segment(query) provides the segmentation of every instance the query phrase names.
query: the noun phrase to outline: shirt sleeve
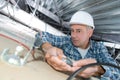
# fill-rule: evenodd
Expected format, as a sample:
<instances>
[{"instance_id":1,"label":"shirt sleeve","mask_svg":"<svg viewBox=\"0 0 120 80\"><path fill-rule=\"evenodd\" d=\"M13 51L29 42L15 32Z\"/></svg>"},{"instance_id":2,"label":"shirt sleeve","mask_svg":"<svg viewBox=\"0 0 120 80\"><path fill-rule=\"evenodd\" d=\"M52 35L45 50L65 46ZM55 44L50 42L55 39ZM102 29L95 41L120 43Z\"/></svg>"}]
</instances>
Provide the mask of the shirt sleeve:
<instances>
[{"instance_id":1,"label":"shirt sleeve","mask_svg":"<svg viewBox=\"0 0 120 80\"><path fill-rule=\"evenodd\" d=\"M53 46L60 47L64 44L71 42L70 41L70 36L58 36L51 34L47 32L42 32L42 40L41 38L42 42L41 44L45 43L46 42L47 42L53 45Z\"/></svg>"},{"instance_id":2,"label":"shirt sleeve","mask_svg":"<svg viewBox=\"0 0 120 80\"><path fill-rule=\"evenodd\" d=\"M108 52L107 48L102 44L104 43L100 43L99 48L99 60L97 60L103 63L108 63L112 64L117 65L116 61L112 58ZM120 77L120 70L116 68L108 66L102 66L105 70L105 72L102 76L102 78L106 78L108 80L119 80L120 79L119 75Z\"/></svg>"}]
</instances>

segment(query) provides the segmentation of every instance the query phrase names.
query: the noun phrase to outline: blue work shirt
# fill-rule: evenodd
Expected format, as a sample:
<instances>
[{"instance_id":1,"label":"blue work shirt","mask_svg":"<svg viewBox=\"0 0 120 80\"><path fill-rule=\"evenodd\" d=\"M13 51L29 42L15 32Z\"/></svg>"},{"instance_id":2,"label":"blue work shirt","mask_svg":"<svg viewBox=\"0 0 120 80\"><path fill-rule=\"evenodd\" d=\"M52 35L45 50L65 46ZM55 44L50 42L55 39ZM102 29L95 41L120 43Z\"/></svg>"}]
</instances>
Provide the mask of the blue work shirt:
<instances>
[{"instance_id":1,"label":"blue work shirt","mask_svg":"<svg viewBox=\"0 0 120 80\"><path fill-rule=\"evenodd\" d=\"M51 34L47 32L42 32L42 37L41 41L42 39L41 43L42 41L41 45L42 44L46 42L48 42L52 44L52 45L62 49L65 55L65 56L69 57L69 58L74 60L76 61L82 59L83 59L80 52L78 51L76 47L72 44L71 37L69 36L58 36ZM87 53L84 58L84 59L87 58L92 58L97 60L97 62L107 63L111 63L112 64L117 65L116 61L112 58L108 52L107 48L103 45L103 42L99 42L92 40L90 40L90 48L89 48ZM119 76L120 72L120 70L118 70L118 69L106 66L103 66L103 68L104 68L106 72L102 75L101 80L120 80Z\"/></svg>"}]
</instances>

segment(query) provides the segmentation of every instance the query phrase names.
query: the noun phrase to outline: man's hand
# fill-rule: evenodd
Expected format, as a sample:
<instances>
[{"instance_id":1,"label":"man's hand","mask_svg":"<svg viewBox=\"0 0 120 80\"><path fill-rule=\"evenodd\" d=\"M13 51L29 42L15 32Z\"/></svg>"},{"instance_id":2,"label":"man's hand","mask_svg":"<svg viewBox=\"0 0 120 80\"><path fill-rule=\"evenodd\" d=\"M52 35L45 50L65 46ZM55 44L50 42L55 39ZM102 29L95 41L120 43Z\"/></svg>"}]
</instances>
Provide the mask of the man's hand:
<instances>
[{"instance_id":1,"label":"man's hand","mask_svg":"<svg viewBox=\"0 0 120 80\"><path fill-rule=\"evenodd\" d=\"M65 57L62 50L56 47L51 47L51 48L47 50L45 57L45 58L49 65L50 65L55 69L61 71L71 71L72 68L67 64L63 61L62 60L63 57Z\"/></svg>"},{"instance_id":2,"label":"man's hand","mask_svg":"<svg viewBox=\"0 0 120 80\"><path fill-rule=\"evenodd\" d=\"M61 71L71 71L72 68L67 64L64 62L59 58L55 56L51 56L51 55L48 57L49 54L45 54L47 55L46 59L49 65L50 65L55 69Z\"/></svg>"},{"instance_id":3,"label":"man's hand","mask_svg":"<svg viewBox=\"0 0 120 80\"><path fill-rule=\"evenodd\" d=\"M85 78L88 78L92 76L101 76L99 75L104 74L104 71L102 67L100 66L92 66L94 67L90 67L86 69L77 75ZM88 64L94 63L98 62L94 59L83 59L78 61L77 61L73 63L73 67L72 71L74 72L75 71L83 66L87 65Z\"/></svg>"}]
</instances>

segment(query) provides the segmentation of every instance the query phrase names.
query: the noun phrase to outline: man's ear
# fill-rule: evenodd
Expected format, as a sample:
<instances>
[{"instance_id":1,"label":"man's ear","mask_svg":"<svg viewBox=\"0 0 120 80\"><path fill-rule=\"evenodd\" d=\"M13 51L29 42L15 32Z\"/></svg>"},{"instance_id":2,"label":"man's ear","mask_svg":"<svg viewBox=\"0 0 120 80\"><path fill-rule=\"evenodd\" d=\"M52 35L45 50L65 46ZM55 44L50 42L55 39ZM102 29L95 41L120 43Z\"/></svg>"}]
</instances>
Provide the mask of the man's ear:
<instances>
[{"instance_id":1,"label":"man's ear","mask_svg":"<svg viewBox=\"0 0 120 80\"><path fill-rule=\"evenodd\" d=\"M93 34L93 29L89 29L88 34L88 35L90 38Z\"/></svg>"}]
</instances>

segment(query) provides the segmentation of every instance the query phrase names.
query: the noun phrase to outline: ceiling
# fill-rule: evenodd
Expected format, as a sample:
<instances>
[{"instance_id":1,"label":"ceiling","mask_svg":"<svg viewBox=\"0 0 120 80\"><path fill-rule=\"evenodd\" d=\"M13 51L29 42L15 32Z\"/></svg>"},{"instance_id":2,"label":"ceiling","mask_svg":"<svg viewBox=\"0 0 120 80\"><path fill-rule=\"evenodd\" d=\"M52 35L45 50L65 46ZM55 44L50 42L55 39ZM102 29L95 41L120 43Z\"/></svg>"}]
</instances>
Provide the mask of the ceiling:
<instances>
[{"instance_id":1,"label":"ceiling","mask_svg":"<svg viewBox=\"0 0 120 80\"><path fill-rule=\"evenodd\" d=\"M69 33L69 21L71 17L73 14L74 13L79 10L84 10L88 12L93 16L95 23L95 28L93 38L105 40L110 41L116 41L120 43L120 9L120 0L14 0L10 0L11 3L14 4L18 3L18 6L22 9L31 14L32 14L42 20L56 28L61 31L65 33Z\"/></svg>"}]
</instances>

